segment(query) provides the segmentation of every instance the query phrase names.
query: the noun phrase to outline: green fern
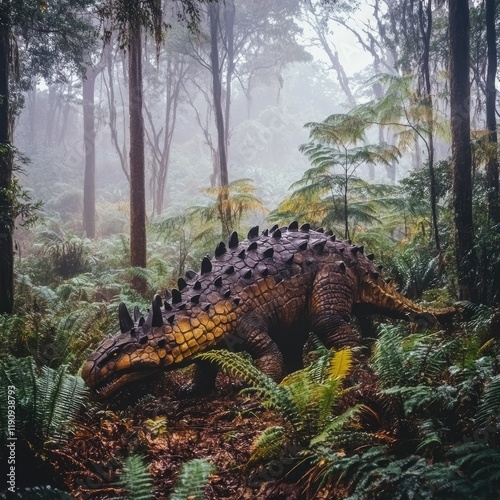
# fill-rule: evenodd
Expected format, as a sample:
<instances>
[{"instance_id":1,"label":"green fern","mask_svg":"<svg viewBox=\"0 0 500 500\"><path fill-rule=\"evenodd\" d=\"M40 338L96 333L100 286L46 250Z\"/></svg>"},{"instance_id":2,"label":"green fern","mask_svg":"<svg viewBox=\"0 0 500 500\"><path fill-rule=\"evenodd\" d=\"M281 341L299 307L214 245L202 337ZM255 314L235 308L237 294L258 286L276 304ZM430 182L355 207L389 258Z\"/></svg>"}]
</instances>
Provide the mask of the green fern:
<instances>
[{"instance_id":1,"label":"green fern","mask_svg":"<svg viewBox=\"0 0 500 500\"><path fill-rule=\"evenodd\" d=\"M405 327L386 325L380 325L379 330L379 336L375 346L375 350L372 360L372 365L381 382L382 387L419 385L423 382L433 385L438 378L446 369L450 363L450 359L459 351L460 344L458 340L442 340L439 334L418 334L405 337Z\"/></svg>"},{"instance_id":2,"label":"green fern","mask_svg":"<svg viewBox=\"0 0 500 500\"><path fill-rule=\"evenodd\" d=\"M249 463L276 458L283 449L286 441L286 429L282 426L273 426L264 430L254 441L252 445L253 452L248 462Z\"/></svg>"},{"instance_id":3,"label":"green fern","mask_svg":"<svg viewBox=\"0 0 500 500\"><path fill-rule=\"evenodd\" d=\"M447 453L447 457L452 460L454 465L458 467L471 491L468 498L488 499L492 498L496 498L500 487L500 450L483 444L475 443L466 443L453 448Z\"/></svg>"},{"instance_id":4,"label":"green fern","mask_svg":"<svg viewBox=\"0 0 500 500\"><path fill-rule=\"evenodd\" d=\"M476 414L476 424L481 428L485 426L490 418L495 418L496 422L500 422L500 375L495 375L490 381L484 392Z\"/></svg>"},{"instance_id":5,"label":"green fern","mask_svg":"<svg viewBox=\"0 0 500 500\"><path fill-rule=\"evenodd\" d=\"M362 454L345 457L339 457L336 453L322 458L328 460L331 464L323 470L324 480L329 479L344 484L348 488L349 494L345 500L384 500L388 498L399 500L414 498L450 499L455 498L479 498L471 495L471 489L468 483L461 478L458 473L458 466L453 464L430 464L423 458L416 455L410 455L403 458L387 455L384 447L376 446L369 449Z\"/></svg>"},{"instance_id":6,"label":"green fern","mask_svg":"<svg viewBox=\"0 0 500 500\"><path fill-rule=\"evenodd\" d=\"M39 372L32 358L18 359L11 357L0 363L0 402L2 403L0 429L3 436L8 436L8 423L7 404L9 399L8 386L15 388L16 413L16 432L19 438L24 438L29 441L40 444L50 440L61 440L65 439L72 423L87 400L87 391L81 378L67 374L67 367L63 366L56 370L44 366Z\"/></svg>"},{"instance_id":7,"label":"green fern","mask_svg":"<svg viewBox=\"0 0 500 500\"><path fill-rule=\"evenodd\" d=\"M214 351L198 356L202 359L217 363L226 371L241 378L251 386L247 390L258 394L265 406L277 412L289 424L291 432L288 439L301 445L307 445L316 436L321 435L320 441L325 440L327 435L331 435L344 426L362 409L359 405L338 416L333 416L332 411L342 394L342 381L350 370L352 355L348 349L336 352L326 350L309 366L291 374L278 384L261 372L241 355L227 351ZM257 447L253 453L259 454ZM267 447L267 438L264 439Z\"/></svg>"},{"instance_id":8,"label":"green fern","mask_svg":"<svg viewBox=\"0 0 500 500\"><path fill-rule=\"evenodd\" d=\"M182 466L174 491L169 500L203 500L204 496L203 492L208 480L209 475L213 473L214 468L207 459L193 459Z\"/></svg>"},{"instance_id":9,"label":"green fern","mask_svg":"<svg viewBox=\"0 0 500 500\"><path fill-rule=\"evenodd\" d=\"M124 460L123 469L116 483L123 488L128 500L150 500L154 498L153 493L153 480L144 458L139 455L131 455Z\"/></svg>"}]
</instances>

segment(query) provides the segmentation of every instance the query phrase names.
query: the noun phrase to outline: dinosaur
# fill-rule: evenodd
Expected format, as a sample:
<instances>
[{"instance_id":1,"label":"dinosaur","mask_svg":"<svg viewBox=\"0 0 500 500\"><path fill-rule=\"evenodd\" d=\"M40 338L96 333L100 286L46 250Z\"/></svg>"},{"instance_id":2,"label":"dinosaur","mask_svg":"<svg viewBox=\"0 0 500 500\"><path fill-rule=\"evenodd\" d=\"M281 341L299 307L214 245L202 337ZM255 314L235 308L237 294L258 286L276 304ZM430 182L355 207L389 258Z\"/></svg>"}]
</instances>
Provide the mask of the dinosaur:
<instances>
[{"instance_id":1,"label":"dinosaur","mask_svg":"<svg viewBox=\"0 0 500 500\"><path fill-rule=\"evenodd\" d=\"M240 242L237 232L231 232L228 244L221 242L217 245L213 258L203 257L199 274L191 270L178 279L178 287L165 292L165 299L156 294L146 319L135 307L132 318L125 304L119 304L120 332L102 342L90 356L82 370L82 377L96 395L105 398L134 381L166 369L174 369L196 362L193 390L196 386L206 390L214 386L216 370L196 359L196 354L208 349L221 348L248 351L259 369L278 382L285 373L301 368L303 346L312 330L329 349L359 345L361 339L351 326L352 315L382 314L394 318L431 322L448 320L455 312L455 308L425 309L402 295L381 278L381 266L375 266L373 254L365 255L363 246L354 245L348 240L337 240L331 231L312 230L309 224L300 225L295 220L287 227L274 227L259 234L259 226L251 228L246 239Z\"/></svg>"}]
</instances>

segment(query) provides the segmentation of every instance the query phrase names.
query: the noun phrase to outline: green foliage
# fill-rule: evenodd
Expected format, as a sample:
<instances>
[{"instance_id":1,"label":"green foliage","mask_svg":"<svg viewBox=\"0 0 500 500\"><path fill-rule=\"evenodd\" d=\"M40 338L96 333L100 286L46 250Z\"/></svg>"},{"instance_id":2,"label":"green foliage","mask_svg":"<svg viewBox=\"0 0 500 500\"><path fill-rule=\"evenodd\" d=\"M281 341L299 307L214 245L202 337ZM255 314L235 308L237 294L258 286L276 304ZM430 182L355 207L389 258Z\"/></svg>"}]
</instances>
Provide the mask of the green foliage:
<instances>
[{"instance_id":1,"label":"green foliage","mask_svg":"<svg viewBox=\"0 0 500 500\"><path fill-rule=\"evenodd\" d=\"M417 83L414 74L409 73L404 76L384 74L378 74L369 81L370 85L380 85L383 89L381 98L358 106L353 112L358 120L365 123L365 127L372 125L379 125L388 128L394 135L398 149L404 151L413 148L417 139L421 140L428 150L427 134L431 125L434 134L445 138L448 134L448 122L433 109L429 107L428 97L417 91Z\"/></svg>"},{"instance_id":2,"label":"green foliage","mask_svg":"<svg viewBox=\"0 0 500 500\"><path fill-rule=\"evenodd\" d=\"M454 465L458 466L462 479L453 481L457 484L455 492L452 487L450 491L454 493L462 490L467 493L463 498L475 498L487 500L496 496L500 485L500 449L479 443L464 443L464 444L454 447L447 453L447 457L452 460Z\"/></svg>"},{"instance_id":3,"label":"green foliage","mask_svg":"<svg viewBox=\"0 0 500 500\"><path fill-rule=\"evenodd\" d=\"M439 334L416 334L405 337L405 327L385 325L380 325L379 332L372 360L372 365L380 380L381 386L385 388L390 388L394 386L415 386L423 382L432 385L432 381L445 370L453 356L457 354L458 340L443 340Z\"/></svg>"},{"instance_id":4,"label":"green foliage","mask_svg":"<svg viewBox=\"0 0 500 500\"><path fill-rule=\"evenodd\" d=\"M481 428L487 425L491 419L497 426L500 421L500 375L495 375L489 382L482 396L479 407L478 407L475 420L477 425Z\"/></svg>"},{"instance_id":5,"label":"green foliage","mask_svg":"<svg viewBox=\"0 0 500 500\"><path fill-rule=\"evenodd\" d=\"M458 494L470 491L466 482L461 479L457 472L458 467L447 464L432 464L418 455L410 455L400 458L386 454L384 447L373 447L362 453L346 457L333 456L328 457L329 465L323 474L327 477L341 479L344 484L348 485L349 495L343 498L351 500L363 500L369 498L375 500L382 500L388 498L401 500L411 498L452 498L447 495L451 492Z\"/></svg>"},{"instance_id":6,"label":"green foliage","mask_svg":"<svg viewBox=\"0 0 500 500\"><path fill-rule=\"evenodd\" d=\"M356 172L362 164L376 164L389 165L399 157L399 152L395 147L386 145L358 145L364 138L364 133L367 126L365 122L353 115L336 114L328 117L322 122L309 123L305 126L310 129L310 138L313 142L301 145L300 149L308 158L312 166L299 181L290 187L294 188L299 187L288 201L281 206L275 217L286 217L289 212L295 212L311 221L330 226L339 223L343 226L341 232L346 239L353 235L357 224L369 225L378 222L377 213L387 200L387 195L391 190L390 186L370 184L357 177Z\"/></svg>"},{"instance_id":7,"label":"green foliage","mask_svg":"<svg viewBox=\"0 0 500 500\"><path fill-rule=\"evenodd\" d=\"M363 408L358 405L338 415L333 415L332 412L343 394L341 386L350 369L352 361L352 353L347 348L333 353L325 348L308 367L288 375L279 385L238 354L226 351L215 351L200 355L200 358L219 364L224 370L242 379L251 386L247 390L257 394L265 406L277 412L285 421L291 430L287 434L288 442L300 445L321 443L346 426ZM274 455L284 442L284 436L280 426L269 429L254 442L253 459L262 458L268 452Z\"/></svg>"},{"instance_id":8,"label":"green foliage","mask_svg":"<svg viewBox=\"0 0 500 500\"><path fill-rule=\"evenodd\" d=\"M207 483L209 475L214 472L214 468L207 459L193 459L182 466L175 488L169 500L184 500L188 499L199 500L203 500L204 496L203 491Z\"/></svg>"},{"instance_id":9,"label":"green foliage","mask_svg":"<svg viewBox=\"0 0 500 500\"><path fill-rule=\"evenodd\" d=\"M211 222L216 221L222 226L221 238L225 239L229 235L232 230L238 230L242 224L247 222L248 218L255 213L266 213L267 210L256 196L256 189L251 179L239 179L229 183L228 186L207 188L201 191L211 199L211 203L206 207L200 207L193 209L199 212L206 222Z\"/></svg>"},{"instance_id":10,"label":"green foliage","mask_svg":"<svg viewBox=\"0 0 500 500\"><path fill-rule=\"evenodd\" d=\"M282 426L277 425L266 428L254 441L252 447L254 451L249 459L249 463L256 462L263 460L266 460L278 457L285 447L286 443L286 429Z\"/></svg>"},{"instance_id":11,"label":"green foliage","mask_svg":"<svg viewBox=\"0 0 500 500\"><path fill-rule=\"evenodd\" d=\"M432 254L431 248L419 238L416 238L408 245L394 258L390 268L391 273L401 286L401 293L412 299L419 299L425 291L439 283L438 260Z\"/></svg>"},{"instance_id":12,"label":"green foliage","mask_svg":"<svg viewBox=\"0 0 500 500\"><path fill-rule=\"evenodd\" d=\"M5 437L9 437L9 420L8 409L9 402L15 401L15 434L19 439L23 438L37 448L41 447L44 442L51 440L65 440L74 420L87 400L87 391L81 378L69 374L65 365L56 370L47 367L37 368L32 358L19 358L9 357L0 363L1 399L1 434Z\"/></svg>"},{"instance_id":13,"label":"green foliage","mask_svg":"<svg viewBox=\"0 0 500 500\"><path fill-rule=\"evenodd\" d=\"M153 497L152 487L153 483L152 477L145 462L144 458L139 455L131 455L124 460L123 469L118 479L117 484L125 490L125 498L132 500L151 500Z\"/></svg>"}]
</instances>

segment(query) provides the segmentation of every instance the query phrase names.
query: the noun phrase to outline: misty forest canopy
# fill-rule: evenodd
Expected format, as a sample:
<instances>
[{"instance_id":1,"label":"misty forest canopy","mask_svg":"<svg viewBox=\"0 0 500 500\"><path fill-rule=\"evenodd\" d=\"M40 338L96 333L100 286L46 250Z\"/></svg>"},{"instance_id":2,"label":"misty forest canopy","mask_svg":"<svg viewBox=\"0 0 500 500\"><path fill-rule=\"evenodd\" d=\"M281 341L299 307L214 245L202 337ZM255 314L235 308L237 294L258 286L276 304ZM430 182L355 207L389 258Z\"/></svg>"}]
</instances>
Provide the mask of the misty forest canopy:
<instances>
[{"instance_id":1,"label":"misty forest canopy","mask_svg":"<svg viewBox=\"0 0 500 500\"><path fill-rule=\"evenodd\" d=\"M497 0L364 0L170 0L0 0L0 332L4 353L0 353L0 380L19 380L34 391L22 423L27 455L38 472L22 486L53 485L77 495L88 493L66 459L95 437L82 432L76 442L56 433L54 425L70 423L87 397L78 370L105 334L118 331L118 303L147 310L155 293L184 283L178 280L235 230L243 237L251 227L285 226L295 220L328 230L373 252L394 287L412 299L439 308L458 302L466 313L449 338L438 329L427 335L367 317L355 325L368 339L364 348L371 353L363 395L346 396L341 387L355 360L331 356L316 343L314 366L283 385L267 386L239 357L211 359L266 386L256 391L271 397L273 417L260 422L266 429L259 439L247 433L246 450L233 449L256 468L281 455L304 463L303 487L330 488L338 498L396 498L444 491L444 485L455 484L458 498L493 498L481 494L495 490L500 472L490 481L478 464L500 463L498 432L490 433L490 448L464 448L463 436L490 422L491 411L500 411L499 380L500 224L497 69L500 12ZM118 475L129 494L141 480L160 491L172 491L181 453L170 440L171 464L157 458L171 424L153 420L132 448L141 452L119 457L118 464L95 491L103 498ZM134 427L149 401L133 416L119 417L95 435L114 444L99 452L89 444L78 466L85 477L93 477L85 463L108 463L124 427ZM205 484L212 468L203 459L185 473ZM46 413L30 412L41 386ZM383 399L390 402L386 417L374 416ZM416 482L404 472L412 468L420 479ZM393 443L400 443L404 453L393 453ZM313 413L325 399L332 403ZM57 481L46 481L58 469ZM257 483L271 481L265 474Z\"/></svg>"},{"instance_id":2,"label":"misty forest canopy","mask_svg":"<svg viewBox=\"0 0 500 500\"><path fill-rule=\"evenodd\" d=\"M419 239L438 260L439 275L448 274L456 297L495 303L499 276L476 266L490 261L483 250L500 218L496 128L496 2L477 2L465 13L457 13L457 32L469 35L453 37L454 10L431 1L408 2L278 1L274 2L118 1L65 0L56 2L7 1L1 4L3 43L0 136L2 228L0 278L0 311L12 312L14 305L15 260L47 253L47 246L81 245L84 255L108 251L101 245L121 243L123 263L135 268L132 284L140 293L148 294L148 259L162 259L167 277L181 272L203 247L264 219L281 223L296 219L331 228L339 235L387 249ZM77 274L78 266L67 274Z\"/></svg>"}]
</instances>

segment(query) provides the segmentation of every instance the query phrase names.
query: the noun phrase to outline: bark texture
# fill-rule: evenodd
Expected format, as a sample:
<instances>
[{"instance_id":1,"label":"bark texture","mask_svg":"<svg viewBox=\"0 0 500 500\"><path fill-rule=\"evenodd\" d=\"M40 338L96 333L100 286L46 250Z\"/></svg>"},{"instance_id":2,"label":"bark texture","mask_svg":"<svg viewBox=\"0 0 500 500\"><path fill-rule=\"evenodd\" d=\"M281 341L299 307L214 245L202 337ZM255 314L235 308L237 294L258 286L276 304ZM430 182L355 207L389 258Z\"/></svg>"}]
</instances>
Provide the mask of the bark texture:
<instances>
[{"instance_id":1,"label":"bark texture","mask_svg":"<svg viewBox=\"0 0 500 500\"><path fill-rule=\"evenodd\" d=\"M488 203L488 214L490 222L494 225L500 223L500 204L499 181L499 166L497 150L497 135L496 110L496 94L495 81L497 69L497 56L495 22L495 0L486 0L486 23L487 45L487 58L488 62L487 71L486 94L486 116L487 128L489 132L488 139L491 145L491 155L488 162L487 167Z\"/></svg>"},{"instance_id":2,"label":"bark texture","mask_svg":"<svg viewBox=\"0 0 500 500\"><path fill-rule=\"evenodd\" d=\"M472 163L470 133L470 91L469 68L469 8L467 0L449 0L449 35L450 57L450 100L452 143L454 217L455 227L456 260L459 294L460 300L475 300L475 291L472 204Z\"/></svg>"},{"instance_id":3,"label":"bark texture","mask_svg":"<svg viewBox=\"0 0 500 500\"><path fill-rule=\"evenodd\" d=\"M83 81L83 117L84 139L84 155L85 159L84 176L83 218L83 230L87 237L92 239L95 238L95 170L96 166L95 149L95 117L94 94L96 73L92 68L88 68L86 77Z\"/></svg>"},{"instance_id":4,"label":"bark texture","mask_svg":"<svg viewBox=\"0 0 500 500\"><path fill-rule=\"evenodd\" d=\"M10 21L9 2L1 2L0 7L0 313L12 313L14 301L13 274L14 257L13 248L13 226L14 226L11 194L13 161L11 145L11 133L9 109L9 63Z\"/></svg>"},{"instance_id":5,"label":"bark texture","mask_svg":"<svg viewBox=\"0 0 500 500\"><path fill-rule=\"evenodd\" d=\"M142 112L143 93L142 88L142 58L141 29L139 23L133 22L130 27L129 58L129 107L130 129L130 237L131 265L135 267L146 267L146 217L145 194L144 124ZM145 291L146 283L139 279L134 281L134 285L141 291Z\"/></svg>"}]
</instances>

